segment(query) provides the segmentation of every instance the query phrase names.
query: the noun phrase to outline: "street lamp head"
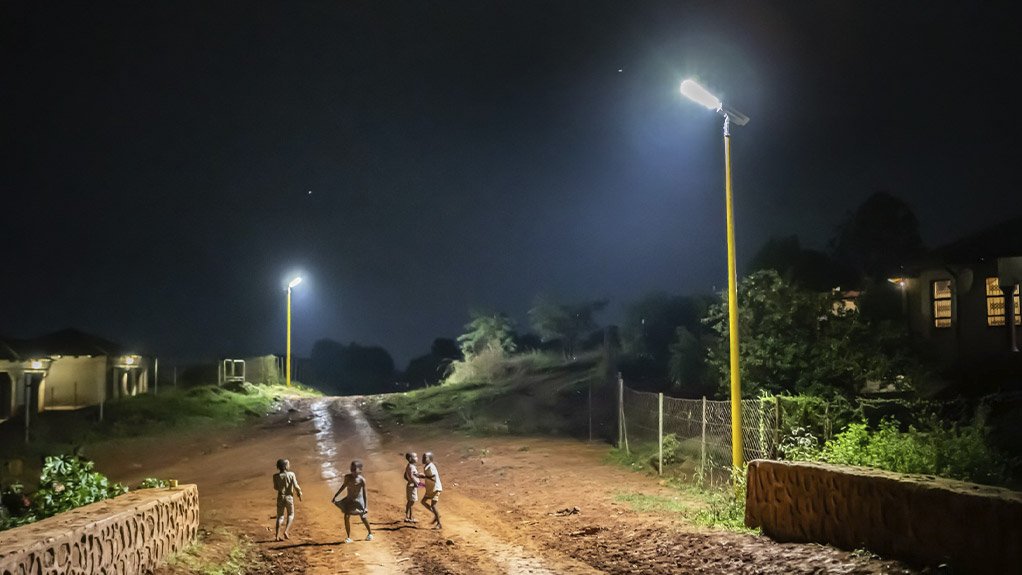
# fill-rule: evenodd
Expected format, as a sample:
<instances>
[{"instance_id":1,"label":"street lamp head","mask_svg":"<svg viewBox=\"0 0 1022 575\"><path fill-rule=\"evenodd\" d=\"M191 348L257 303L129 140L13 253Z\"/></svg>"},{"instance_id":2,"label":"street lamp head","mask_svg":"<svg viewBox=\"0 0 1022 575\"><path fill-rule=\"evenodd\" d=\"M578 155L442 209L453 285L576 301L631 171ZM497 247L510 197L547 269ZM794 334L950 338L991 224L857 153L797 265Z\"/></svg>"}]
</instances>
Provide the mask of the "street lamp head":
<instances>
[{"instance_id":1,"label":"street lamp head","mask_svg":"<svg viewBox=\"0 0 1022 575\"><path fill-rule=\"evenodd\" d=\"M719 113L721 115L725 117L727 121L739 126L742 126L748 123L749 119L748 117L729 106L724 105L720 100L692 79L685 79L681 85L681 93L693 101Z\"/></svg>"},{"instance_id":2,"label":"street lamp head","mask_svg":"<svg viewBox=\"0 0 1022 575\"><path fill-rule=\"evenodd\" d=\"M712 110L720 110L722 106L721 101L692 79L685 79L681 85L681 93L690 99Z\"/></svg>"},{"instance_id":3,"label":"street lamp head","mask_svg":"<svg viewBox=\"0 0 1022 575\"><path fill-rule=\"evenodd\" d=\"M288 289L293 288L300 284L302 282L302 278L300 277L294 277L296 278L292 279L288 285Z\"/></svg>"}]
</instances>

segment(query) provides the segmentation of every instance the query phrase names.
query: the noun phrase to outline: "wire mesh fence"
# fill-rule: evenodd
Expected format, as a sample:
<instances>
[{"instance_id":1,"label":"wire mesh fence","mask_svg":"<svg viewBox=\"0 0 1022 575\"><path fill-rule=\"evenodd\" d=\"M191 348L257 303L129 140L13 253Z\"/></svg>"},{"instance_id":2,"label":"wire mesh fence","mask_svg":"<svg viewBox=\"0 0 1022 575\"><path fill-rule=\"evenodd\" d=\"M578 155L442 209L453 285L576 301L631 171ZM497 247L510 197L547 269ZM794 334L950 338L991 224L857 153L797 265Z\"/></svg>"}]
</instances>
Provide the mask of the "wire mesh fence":
<instances>
[{"instance_id":1,"label":"wire mesh fence","mask_svg":"<svg viewBox=\"0 0 1022 575\"><path fill-rule=\"evenodd\" d=\"M661 394L636 391L622 385L620 393L620 447L629 453L645 459L662 473L665 466L672 468L673 473L713 482L730 477L732 462L731 406L729 401L694 400L666 397ZM742 448L744 460L774 457L777 440L776 402L748 399L741 402L742 431Z\"/></svg>"}]
</instances>

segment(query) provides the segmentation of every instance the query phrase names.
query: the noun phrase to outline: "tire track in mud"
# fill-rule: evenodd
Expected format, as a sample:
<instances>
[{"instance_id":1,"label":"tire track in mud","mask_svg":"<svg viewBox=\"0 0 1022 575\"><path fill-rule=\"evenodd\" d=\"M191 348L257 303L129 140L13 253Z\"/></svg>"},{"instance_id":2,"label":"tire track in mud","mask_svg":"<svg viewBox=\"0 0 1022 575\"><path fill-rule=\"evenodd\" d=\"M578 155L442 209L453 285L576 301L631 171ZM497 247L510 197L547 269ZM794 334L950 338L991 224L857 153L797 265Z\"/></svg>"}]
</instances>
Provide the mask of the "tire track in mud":
<instances>
[{"instance_id":1,"label":"tire track in mud","mask_svg":"<svg viewBox=\"0 0 1022 575\"><path fill-rule=\"evenodd\" d=\"M414 560L402 572L430 574L462 574L488 573L512 575L531 575L594 574L600 572L585 564L553 552L542 552L525 542L521 543L505 541L507 528L495 520L486 521L493 513L452 489L456 483L448 475L439 510L446 527L441 531L400 525L392 528L394 546ZM408 450L392 444L387 449L359 406L360 398L338 398L336 402L348 417L367 452L365 460L372 464L373 476L387 477L386 470L393 469L394 486L399 486L398 479L404 461L397 456L407 450L423 453L424 447L408 445ZM388 515L400 521L404 511L404 494L402 488L398 498L394 498L395 489L379 489L369 489L378 501L383 496ZM425 526L430 512L417 503L415 513Z\"/></svg>"}]
</instances>

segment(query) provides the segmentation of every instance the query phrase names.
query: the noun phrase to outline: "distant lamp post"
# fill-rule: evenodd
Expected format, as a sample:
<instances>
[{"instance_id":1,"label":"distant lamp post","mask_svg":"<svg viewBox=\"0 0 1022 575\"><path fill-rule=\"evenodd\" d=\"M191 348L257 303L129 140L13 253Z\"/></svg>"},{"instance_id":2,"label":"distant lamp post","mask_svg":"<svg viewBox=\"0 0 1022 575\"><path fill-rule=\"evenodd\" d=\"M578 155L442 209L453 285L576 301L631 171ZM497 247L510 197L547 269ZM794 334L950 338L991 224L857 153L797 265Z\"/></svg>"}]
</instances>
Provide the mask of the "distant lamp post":
<instances>
[{"instance_id":1,"label":"distant lamp post","mask_svg":"<svg viewBox=\"0 0 1022 575\"><path fill-rule=\"evenodd\" d=\"M743 464L744 455L743 450L741 404L741 390L739 366L739 343L736 264L732 199L731 154L730 126L732 122L739 127L748 123L748 117L725 105L719 99L693 80L688 78L682 82L680 90L682 94L695 102L715 111L724 117L723 129L725 162L725 192L728 266L728 307L729 329L730 384L732 431L732 466L739 469Z\"/></svg>"},{"instance_id":2,"label":"distant lamp post","mask_svg":"<svg viewBox=\"0 0 1022 575\"><path fill-rule=\"evenodd\" d=\"M291 299L291 290L302 282L302 277L296 277L289 282L287 289L287 311L286 344L286 384L289 388L291 385Z\"/></svg>"}]
</instances>

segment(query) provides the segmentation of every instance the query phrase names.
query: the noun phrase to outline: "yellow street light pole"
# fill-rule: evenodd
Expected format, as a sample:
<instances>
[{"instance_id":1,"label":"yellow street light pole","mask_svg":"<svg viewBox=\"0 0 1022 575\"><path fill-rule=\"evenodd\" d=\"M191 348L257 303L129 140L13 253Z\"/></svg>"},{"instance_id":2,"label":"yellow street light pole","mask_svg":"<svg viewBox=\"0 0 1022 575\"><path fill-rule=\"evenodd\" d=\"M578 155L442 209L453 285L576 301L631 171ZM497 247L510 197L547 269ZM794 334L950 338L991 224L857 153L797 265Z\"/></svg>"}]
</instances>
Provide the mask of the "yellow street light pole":
<instances>
[{"instance_id":1,"label":"yellow street light pole","mask_svg":"<svg viewBox=\"0 0 1022 575\"><path fill-rule=\"evenodd\" d=\"M744 463L741 406L741 388L739 362L739 342L736 259L734 232L730 126L732 121L740 127L749 121L748 117L728 107L693 80L687 79L681 85L681 93L696 102L724 116L725 190L727 246L728 266L728 316L732 445L732 463L734 468L739 469Z\"/></svg>"},{"instance_id":2,"label":"yellow street light pole","mask_svg":"<svg viewBox=\"0 0 1022 575\"><path fill-rule=\"evenodd\" d=\"M291 309L291 292L294 287L301 283L302 277L296 277L288 284L287 291L286 344L286 384L289 388L291 385Z\"/></svg>"}]
</instances>

